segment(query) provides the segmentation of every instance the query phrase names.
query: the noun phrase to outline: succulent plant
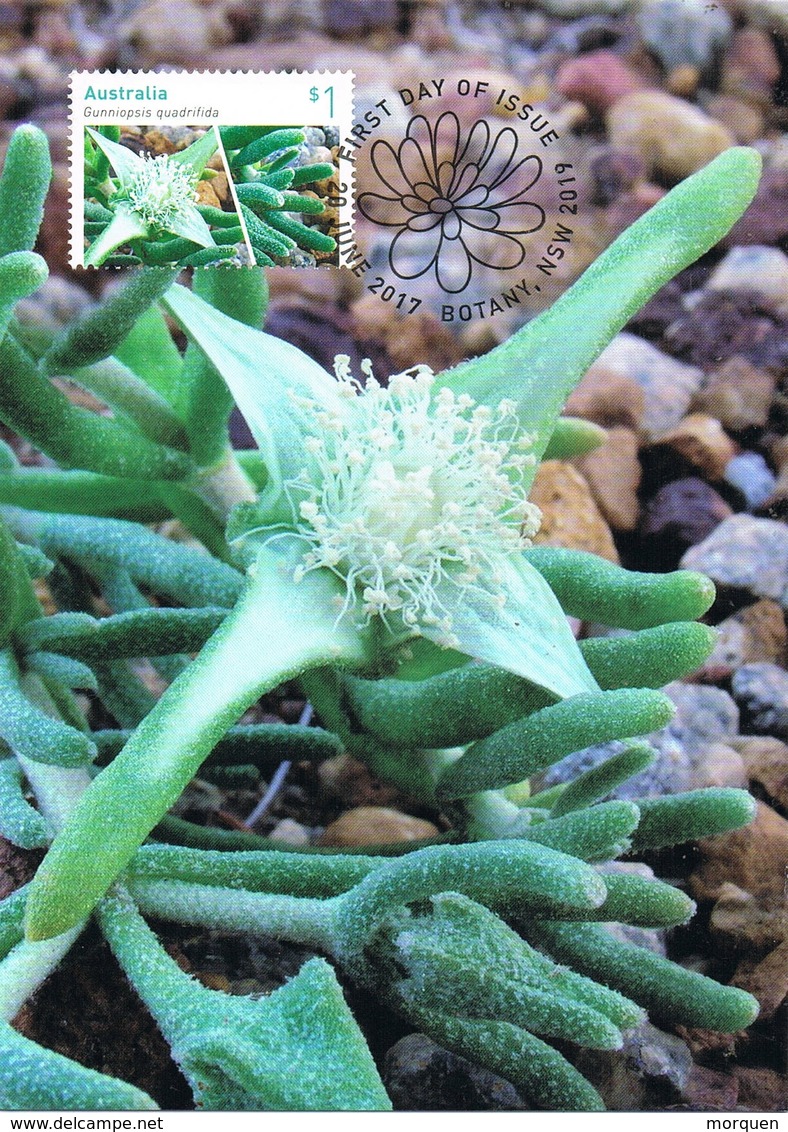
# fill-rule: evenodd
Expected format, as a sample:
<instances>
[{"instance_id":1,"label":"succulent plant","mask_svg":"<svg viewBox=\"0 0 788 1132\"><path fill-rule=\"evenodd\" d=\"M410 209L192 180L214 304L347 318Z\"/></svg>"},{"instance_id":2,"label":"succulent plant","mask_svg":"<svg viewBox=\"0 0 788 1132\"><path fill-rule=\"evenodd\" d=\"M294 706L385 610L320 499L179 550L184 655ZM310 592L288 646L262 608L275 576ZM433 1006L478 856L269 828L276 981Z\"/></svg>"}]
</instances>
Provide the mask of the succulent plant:
<instances>
[{"instance_id":1,"label":"succulent plant","mask_svg":"<svg viewBox=\"0 0 788 1132\"><path fill-rule=\"evenodd\" d=\"M601 348L656 289L715 243L746 208L758 182L758 155L735 148L683 183L618 239L556 305L488 354L438 376L419 365L384 384L367 371L363 386L340 357L333 377L295 348L259 331L266 295L258 270L195 272L191 291L175 283L175 271L144 269L49 341L27 334L12 310L47 274L33 247L48 179L46 144L27 126L16 133L0 184L20 205L0 212L1 420L60 466L23 470L6 447L0 453L0 566L4 598L0 628L0 804L3 835L22 847L50 846L32 883L0 904L0 1095L6 1107L145 1108L154 1102L133 1086L84 1068L23 1038L9 1023L94 914L119 961L169 1042L199 1105L212 1108L385 1108L389 1100L331 967L444 1044L505 1076L542 1108L599 1109L601 1097L551 1041L615 1049L643 1013L719 1030L738 1030L756 1017L756 1000L609 935L606 922L670 927L692 914L687 896L665 883L610 870L615 857L736 828L751 819L754 801L742 790L718 789L632 802L607 796L653 758L641 737L666 723L673 709L658 688L700 664L714 635L698 621L714 599L710 581L695 573L638 575L581 552L528 545L538 519L526 495L543 454L588 449L599 430L558 416L565 399ZM438 844L377 847L363 853L286 852L251 833L211 830L167 814L202 764L273 766L281 758L323 758L342 747L443 815L451 830ZM177 968L142 916L296 940L322 954L273 995L254 1001L203 988ZM236 725L261 694L295 678L313 703L325 728ZM531 795L523 781L572 751L609 739L634 740L601 765L561 786ZM226 427L232 393L256 435L259 451L243 458L231 450ZM109 418L74 407L49 380L57 373L86 386L114 411ZM576 643L567 614L629 629L628 636ZM117 730L92 730L72 690L88 689L119 724ZM145 525L175 515L203 546L175 542ZM129 663L147 657L168 688L157 701ZM44 615L31 580L46 575L58 611ZM180 324L189 342L182 357L170 337L162 308Z\"/></svg>"}]
</instances>

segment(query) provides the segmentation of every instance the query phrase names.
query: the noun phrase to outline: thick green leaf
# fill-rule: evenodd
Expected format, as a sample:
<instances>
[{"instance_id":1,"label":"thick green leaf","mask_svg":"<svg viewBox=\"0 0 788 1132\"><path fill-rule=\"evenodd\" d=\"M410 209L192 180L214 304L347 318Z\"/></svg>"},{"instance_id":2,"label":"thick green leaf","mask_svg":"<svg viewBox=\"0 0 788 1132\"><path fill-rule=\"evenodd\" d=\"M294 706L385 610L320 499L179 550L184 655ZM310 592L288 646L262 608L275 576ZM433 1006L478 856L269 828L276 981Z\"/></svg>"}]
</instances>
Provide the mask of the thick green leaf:
<instances>
[{"instance_id":1,"label":"thick green leaf","mask_svg":"<svg viewBox=\"0 0 788 1132\"><path fill-rule=\"evenodd\" d=\"M167 230L172 232L179 236L192 241L202 247L213 247L215 243L209 227L195 206L186 208L172 218L167 224Z\"/></svg>"},{"instance_id":2,"label":"thick green leaf","mask_svg":"<svg viewBox=\"0 0 788 1132\"><path fill-rule=\"evenodd\" d=\"M137 155L129 148L109 139L90 127L85 128L95 143L108 159L116 176L120 182L121 188L125 189L136 178L143 163L143 159Z\"/></svg>"},{"instance_id":3,"label":"thick green leaf","mask_svg":"<svg viewBox=\"0 0 788 1132\"><path fill-rule=\"evenodd\" d=\"M0 1021L0 1108L12 1110L120 1111L127 1110L154 1110L158 1107L148 1094L123 1081L84 1067L66 1057L44 1048L15 1031L9 1024Z\"/></svg>"},{"instance_id":4,"label":"thick green leaf","mask_svg":"<svg viewBox=\"0 0 788 1132\"><path fill-rule=\"evenodd\" d=\"M346 1004L333 971L324 960L311 959L292 980L265 998L251 999L208 989L184 973L159 945L128 897L116 896L103 901L100 913L102 927L119 961L160 1026L200 1108L211 1110L269 1109L294 1111L390 1109L390 1104L364 1039Z\"/></svg>"},{"instance_id":5,"label":"thick green leaf","mask_svg":"<svg viewBox=\"0 0 788 1132\"><path fill-rule=\"evenodd\" d=\"M135 239L148 237L150 228L135 211L125 202L120 202L115 205L113 219L84 253L84 266L98 267L117 248Z\"/></svg>"}]
</instances>

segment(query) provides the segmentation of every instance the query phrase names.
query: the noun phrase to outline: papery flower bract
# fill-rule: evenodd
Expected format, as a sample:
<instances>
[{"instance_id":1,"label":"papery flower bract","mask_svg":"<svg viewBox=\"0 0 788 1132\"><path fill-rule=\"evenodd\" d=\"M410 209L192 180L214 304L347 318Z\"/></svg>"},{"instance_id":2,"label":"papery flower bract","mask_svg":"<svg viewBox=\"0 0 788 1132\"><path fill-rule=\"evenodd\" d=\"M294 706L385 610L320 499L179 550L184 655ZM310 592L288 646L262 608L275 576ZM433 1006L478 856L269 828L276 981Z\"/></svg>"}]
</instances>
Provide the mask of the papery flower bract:
<instances>
[{"instance_id":1,"label":"papery flower bract","mask_svg":"<svg viewBox=\"0 0 788 1132\"><path fill-rule=\"evenodd\" d=\"M234 533L276 548L277 540L294 533L307 543L303 559L290 573L295 585L308 571L324 568L344 578L347 589L337 613L350 617L361 606L360 632L373 620L383 622L382 644L394 645L416 634L514 671L562 697L597 689L558 602L544 579L520 554L537 527L538 511L525 499L531 472L530 437L521 427L514 401L498 396L491 407L445 389L432 397L433 375L423 366L395 376L385 389L369 375L365 392L349 375L345 358L339 359L335 378L296 348L228 318L182 287L174 286L163 301L224 377L262 450L271 481L257 504L235 524Z\"/></svg>"}]
</instances>

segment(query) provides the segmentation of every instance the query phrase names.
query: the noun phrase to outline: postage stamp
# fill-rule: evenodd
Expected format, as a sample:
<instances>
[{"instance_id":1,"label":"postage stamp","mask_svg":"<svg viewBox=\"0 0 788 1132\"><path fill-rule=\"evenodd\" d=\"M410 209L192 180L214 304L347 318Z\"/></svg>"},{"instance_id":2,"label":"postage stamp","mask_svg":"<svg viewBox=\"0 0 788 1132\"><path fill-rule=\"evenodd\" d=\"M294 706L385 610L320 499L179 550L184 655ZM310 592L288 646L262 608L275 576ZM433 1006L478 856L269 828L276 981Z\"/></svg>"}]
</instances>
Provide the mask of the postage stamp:
<instances>
[{"instance_id":1,"label":"postage stamp","mask_svg":"<svg viewBox=\"0 0 788 1132\"><path fill-rule=\"evenodd\" d=\"M72 267L251 265L305 267L340 265L339 233L353 231L352 190L353 167L340 143L353 121L353 78L350 72L199 72L137 73L76 72L71 75L71 210L70 243Z\"/></svg>"}]
</instances>

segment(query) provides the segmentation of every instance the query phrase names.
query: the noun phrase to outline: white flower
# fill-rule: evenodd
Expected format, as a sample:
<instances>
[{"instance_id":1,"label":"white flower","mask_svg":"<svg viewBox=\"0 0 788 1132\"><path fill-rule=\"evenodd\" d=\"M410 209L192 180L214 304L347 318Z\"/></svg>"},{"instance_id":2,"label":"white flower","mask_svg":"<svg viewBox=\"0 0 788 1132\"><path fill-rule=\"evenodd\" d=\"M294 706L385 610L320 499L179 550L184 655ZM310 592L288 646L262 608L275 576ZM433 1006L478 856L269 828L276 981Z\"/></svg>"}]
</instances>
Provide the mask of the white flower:
<instances>
[{"instance_id":1,"label":"white flower","mask_svg":"<svg viewBox=\"0 0 788 1132\"><path fill-rule=\"evenodd\" d=\"M534 473L534 451L541 420L509 396L516 373L504 366L496 389L483 399L418 365L380 385L364 362L365 386L350 375L348 357L337 357L334 376L291 344L230 319L181 286L171 287L164 304L225 378L254 435L268 475L258 502L236 510L229 535L243 544L251 572L277 552L277 586L286 578L294 587L293 601L304 606L303 586L323 593L324 606L314 617L331 616L336 632L358 632L386 666L388 650L400 651L404 638L418 635L517 673L563 697L597 688L556 596L523 552L539 525L540 513L526 498ZM326 581L332 581L333 597L325 603Z\"/></svg>"},{"instance_id":2,"label":"white flower","mask_svg":"<svg viewBox=\"0 0 788 1132\"><path fill-rule=\"evenodd\" d=\"M191 166L173 163L167 154L155 157L146 156L134 177L127 186L128 197L135 212L139 213L146 223L166 228L176 216L184 214L198 199L195 189L196 177Z\"/></svg>"},{"instance_id":3,"label":"white flower","mask_svg":"<svg viewBox=\"0 0 788 1132\"><path fill-rule=\"evenodd\" d=\"M350 375L349 358L341 354L334 363L340 394L351 411L327 421L325 411L308 398L292 396L305 417L305 444L316 466L284 485L293 503L295 528L310 546L295 574L299 580L310 570L326 567L346 580L347 594L341 613L360 605L364 620L396 612L412 630L438 625L450 639L453 618L440 595L444 581L460 589L479 585L480 575L491 576L499 556L527 548L540 523L540 511L527 500L521 473L534 459L523 453L511 401L503 400L494 411L444 387L433 399L434 374L423 364L391 377L386 388L374 379L369 362L361 363L367 379L364 387ZM501 603L506 593L499 588L491 595Z\"/></svg>"}]
</instances>

